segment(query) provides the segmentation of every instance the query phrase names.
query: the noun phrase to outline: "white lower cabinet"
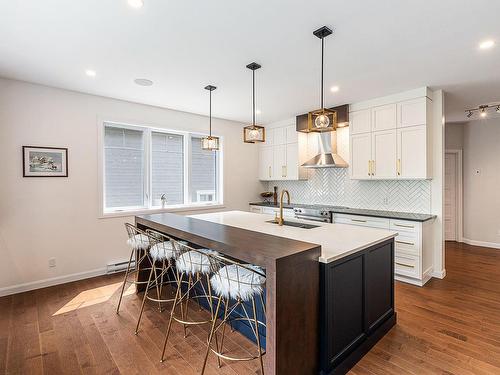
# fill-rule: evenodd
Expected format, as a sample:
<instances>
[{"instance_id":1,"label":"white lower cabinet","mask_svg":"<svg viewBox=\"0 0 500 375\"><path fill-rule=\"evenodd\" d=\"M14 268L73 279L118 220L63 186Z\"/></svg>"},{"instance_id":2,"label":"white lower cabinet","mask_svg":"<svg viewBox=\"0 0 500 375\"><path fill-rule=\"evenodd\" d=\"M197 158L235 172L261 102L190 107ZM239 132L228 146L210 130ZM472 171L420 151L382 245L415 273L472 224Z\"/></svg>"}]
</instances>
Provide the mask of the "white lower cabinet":
<instances>
[{"instance_id":1,"label":"white lower cabinet","mask_svg":"<svg viewBox=\"0 0 500 375\"><path fill-rule=\"evenodd\" d=\"M398 231L398 235L395 239L395 279L401 281L420 286L423 286L431 277L433 266L432 244L430 243L431 233L431 221L422 222L363 216L344 214L333 214L334 223L354 225Z\"/></svg>"},{"instance_id":2,"label":"white lower cabinet","mask_svg":"<svg viewBox=\"0 0 500 375\"><path fill-rule=\"evenodd\" d=\"M250 205L249 207L249 211L253 213L265 214L274 215L277 213L279 214L279 208L274 207L270 207L260 206ZM286 218L291 218L295 217L295 214L293 209L288 208L284 208L283 211L283 216Z\"/></svg>"}]
</instances>

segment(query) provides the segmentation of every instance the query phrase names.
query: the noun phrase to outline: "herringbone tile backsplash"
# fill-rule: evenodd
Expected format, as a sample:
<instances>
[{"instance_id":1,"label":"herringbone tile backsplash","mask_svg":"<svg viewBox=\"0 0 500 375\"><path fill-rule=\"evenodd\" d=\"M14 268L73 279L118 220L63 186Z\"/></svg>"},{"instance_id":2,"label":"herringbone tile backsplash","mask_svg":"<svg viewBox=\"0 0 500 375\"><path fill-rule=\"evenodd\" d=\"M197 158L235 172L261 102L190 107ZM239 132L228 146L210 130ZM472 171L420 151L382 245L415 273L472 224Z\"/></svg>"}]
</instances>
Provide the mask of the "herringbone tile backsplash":
<instances>
[{"instance_id":1,"label":"herringbone tile backsplash","mask_svg":"<svg viewBox=\"0 0 500 375\"><path fill-rule=\"evenodd\" d=\"M309 179L305 181L272 181L268 183L269 192L277 185L279 190L284 189L289 190L292 202L310 204L323 204L347 206L353 208L360 208L418 213L431 213L431 182L427 180L403 180L367 181L351 180L348 176L348 169L327 168L323 169L314 169L309 171Z\"/></svg>"}]
</instances>

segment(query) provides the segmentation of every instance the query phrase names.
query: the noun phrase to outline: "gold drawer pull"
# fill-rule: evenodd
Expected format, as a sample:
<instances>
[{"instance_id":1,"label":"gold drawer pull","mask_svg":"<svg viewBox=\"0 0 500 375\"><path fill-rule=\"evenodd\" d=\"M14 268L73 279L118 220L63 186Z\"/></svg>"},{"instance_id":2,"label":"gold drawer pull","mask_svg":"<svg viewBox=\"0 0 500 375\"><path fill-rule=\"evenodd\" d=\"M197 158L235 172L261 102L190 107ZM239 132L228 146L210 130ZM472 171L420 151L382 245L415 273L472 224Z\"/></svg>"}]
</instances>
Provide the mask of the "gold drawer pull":
<instances>
[{"instance_id":1,"label":"gold drawer pull","mask_svg":"<svg viewBox=\"0 0 500 375\"><path fill-rule=\"evenodd\" d=\"M415 227L411 225L404 225L395 223L394 225L400 227L409 228L413 229Z\"/></svg>"},{"instance_id":2,"label":"gold drawer pull","mask_svg":"<svg viewBox=\"0 0 500 375\"><path fill-rule=\"evenodd\" d=\"M395 242L400 244L404 244L413 246L416 244L409 242L396 240Z\"/></svg>"},{"instance_id":3,"label":"gold drawer pull","mask_svg":"<svg viewBox=\"0 0 500 375\"><path fill-rule=\"evenodd\" d=\"M368 221L364 220L356 219L351 219L351 221L358 222L366 223Z\"/></svg>"},{"instance_id":4,"label":"gold drawer pull","mask_svg":"<svg viewBox=\"0 0 500 375\"><path fill-rule=\"evenodd\" d=\"M395 264L401 266L409 268L414 268L416 267L412 265L408 265L403 263L395 262Z\"/></svg>"}]
</instances>

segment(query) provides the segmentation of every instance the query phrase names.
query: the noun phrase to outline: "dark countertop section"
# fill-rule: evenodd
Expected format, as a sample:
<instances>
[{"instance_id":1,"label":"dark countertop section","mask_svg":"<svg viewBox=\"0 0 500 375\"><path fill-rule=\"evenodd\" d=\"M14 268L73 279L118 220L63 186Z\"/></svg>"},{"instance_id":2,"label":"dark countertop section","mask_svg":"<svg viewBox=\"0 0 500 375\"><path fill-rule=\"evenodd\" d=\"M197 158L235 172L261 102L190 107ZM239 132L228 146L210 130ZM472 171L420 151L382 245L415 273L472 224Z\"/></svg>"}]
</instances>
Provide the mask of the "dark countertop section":
<instances>
[{"instance_id":1,"label":"dark countertop section","mask_svg":"<svg viewBox=\"0 0 500 375\"><path fill-rule=\"evenodd\" d=\"M320 208L335 213L365 216L394 219L423 222L436 218L436 215L404 212L387 211L379 210L363 209L343 207L327 205L317 205L297 204L293 203L289 205L284 204L284 208L294 209L295 208ZM280 207L272 202L268 203L264 202L251 202L250 205L275 208Z\"/></svg>"}]
</instances>

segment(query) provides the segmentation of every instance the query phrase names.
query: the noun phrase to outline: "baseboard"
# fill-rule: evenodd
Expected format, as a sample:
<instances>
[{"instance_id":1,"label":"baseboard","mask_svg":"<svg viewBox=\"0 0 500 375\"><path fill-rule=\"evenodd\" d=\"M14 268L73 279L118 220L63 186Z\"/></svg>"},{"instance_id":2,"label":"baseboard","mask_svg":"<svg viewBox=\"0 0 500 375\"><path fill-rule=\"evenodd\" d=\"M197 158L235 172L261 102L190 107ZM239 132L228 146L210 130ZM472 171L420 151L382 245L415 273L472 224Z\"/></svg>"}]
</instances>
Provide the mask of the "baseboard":
<instances>
[{"instance_id":1,"label":"baseboard","mask_svg":"<svg viewBox=\"0 0 500 375\"><path fill-rule=\"evenodd\" d=\"M28 291L52 286L61 284L80 280L103 275L106 274L107 268L99 268L99 269L55 277L11 286L0 288L0 297L24 292Z\"/></svg>"},{"instance_id":2,"label":"baseboard","mask_svg":"<svg viewBox=\"0 0 500 375\"><path fill-rule=\"evenodd\" d=\"M470 245L483 247L487 247L491 248L500 249L500 243L491 242L479 241L470 239L463 237L462 240L462 242Z\"/></svg>"},{"instance_id":3,"label":"baseboard","mask_svg":"<svg viewBox=\"0 0 500 375\"><path fill-rule=\"evenodd\" d=\"M440 279L444 279L446 275L446 269L444 269L440 271L434 271L431 273L432 277L438 278Z\"/></svg>"}]
</instances>

